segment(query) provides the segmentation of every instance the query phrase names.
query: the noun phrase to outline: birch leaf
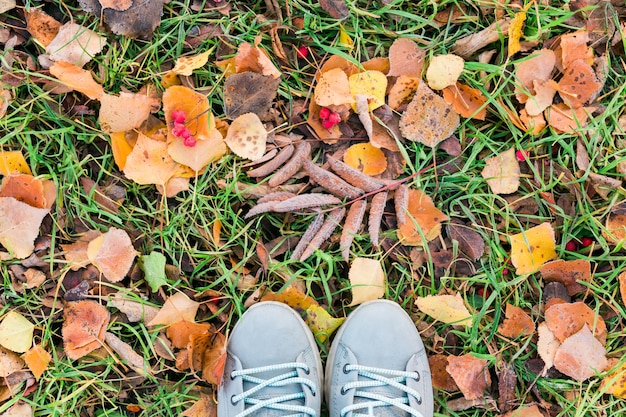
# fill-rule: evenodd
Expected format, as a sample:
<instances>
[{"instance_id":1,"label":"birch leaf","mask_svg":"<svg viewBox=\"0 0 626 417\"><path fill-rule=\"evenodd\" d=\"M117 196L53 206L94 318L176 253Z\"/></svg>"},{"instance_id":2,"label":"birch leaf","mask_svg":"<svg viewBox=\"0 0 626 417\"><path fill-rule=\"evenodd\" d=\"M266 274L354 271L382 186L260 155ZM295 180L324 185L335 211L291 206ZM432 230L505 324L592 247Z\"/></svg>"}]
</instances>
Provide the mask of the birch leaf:
<instances>
[{"instance_id":1,"label":"birch leaf","mask_svg":"<svg viewBox=\"0 0 626 417\"><path fill-rule=\"evenodd\" d=\"M385 292L385 274L379 260L364 258L354 258L349 271L349 277L352 294L352 301L349 306L354 306L364 302L381 298Z\"/></svg>"},{"instance_id":2,"label":"birch leaf","mask_svg":"<svg viewBox=\"0 0 626 417\"><path fill-rule=\"evenodd\" d=\"M23 259L31 255L34 250L34 242L39 233L39 229L44 218L50 210L42 208L35 208L12 197L0 197L0 244L13 253L16 258Z\"/></svg>"},{"instance_id":3,"label":"birch leaf","mask_svg":"<svg viewBox=\"0 0 626 417\"><path fill-rule=\"evenodd\" d=\"M491 190L496 194L510 194L516 192L520 184L520 178L521 172L519 164L515 156L515 148L513 147L508 150L499 154L495 157L489 158L485 161L486 165L481 174L485 179Z\"/></svg>"},{"instance_id":4,"label":"birch leaf","mask_svg":"<svg viewBox=\"0 0 626 417\"><path fill-rule=\"evenodd\" d=\"M435 319L443 322L443 323L460 325L472 327L472 317L466 306L462 297L458 293L454 295L431 295L424 297L417 297L415 304L423 312Z\"/></svg>"},{"instance_id":5,"label":"birch leaf","mask_svg":"<svg viewBox=\"0 0 626 417\"><path fill-rule=\"evenodd\" d=\"M90 242L87 249L87 255L90 260L102 273L110 282L119 282L124 278L130 269L134 260L138 253L134 248L128 234L123 230L112 227L109 231Z\"/></svg>"},{"instance_id":6,"label":"birch leaf","mask_svg":"<svg viewBox=\"0 0 626 417\"><path fill-rule=\"evenodd\" d=\"M163 306L152 320L146 324L149 326L162 325L169 325L184 320L194 322L195 320L195 316L200 304L192 300L186 295L180 292L177 292L166 300Z\"/></svg>"},{"instance_id":7,"label":"birch leaf","mask_svg":"<svg viewBox=\"0 0 626 417\"><path fill-rule=\"evenodd\" d=\"M0 323L0 344L5 348L14 352L22 353L27 351L32 347L33 341L34 324L17 312L9 311Z\"/></svg>"},{"instance_id":8,"label":"birch leaf","mask_svg":"<svg viewBox=\"0 0 626 417\"><path fill-rule=\"evenodd\" d=\"M555 238L554 231L549 223L542 223L542 224L515 235L510 236L511 248L511 261L515 268L518 275L528 274L536 272L541 268L544 263L557 257L555 249Z\"/></svg>"}]
</instances>

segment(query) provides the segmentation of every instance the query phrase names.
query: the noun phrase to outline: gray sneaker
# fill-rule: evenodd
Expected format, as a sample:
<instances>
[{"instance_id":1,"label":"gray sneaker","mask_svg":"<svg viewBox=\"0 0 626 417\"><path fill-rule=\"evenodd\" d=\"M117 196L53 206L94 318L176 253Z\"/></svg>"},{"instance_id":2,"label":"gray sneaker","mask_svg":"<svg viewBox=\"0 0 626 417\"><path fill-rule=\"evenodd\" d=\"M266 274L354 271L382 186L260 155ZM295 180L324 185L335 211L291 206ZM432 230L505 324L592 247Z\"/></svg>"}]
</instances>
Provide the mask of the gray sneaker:
<instances>
[{"instance_id":1,"label":"gray sneaker","mask_svg":"<svg viewBox=\"0 0 626 417\"><path fill-rule=\"evenodd\" d=\"M316 343L311 332L300 316L292 309L284 304L276 302L261 302L248 309L243 315L232 331L227 344L227 357L222 382L218 388L218 417L237 417L320 416L322 393L322 366Z\"/></svg>"},{"instance_id":2,"label":"gray sneaker","mask_svg":"<svg viewBox=\"0 0 626 417\"><path fill-rule=\"evenodd\" d=\"M331 347L326 367L325 396L331 417L354 417L358 416L397 417L415 416L422 417L432 417L434 406L433 394L430 370L425 349L414 323L403 309L396 303L384 300L377 300L365 303L352 312L337 333Z\"/></svg>"}]
</instances>

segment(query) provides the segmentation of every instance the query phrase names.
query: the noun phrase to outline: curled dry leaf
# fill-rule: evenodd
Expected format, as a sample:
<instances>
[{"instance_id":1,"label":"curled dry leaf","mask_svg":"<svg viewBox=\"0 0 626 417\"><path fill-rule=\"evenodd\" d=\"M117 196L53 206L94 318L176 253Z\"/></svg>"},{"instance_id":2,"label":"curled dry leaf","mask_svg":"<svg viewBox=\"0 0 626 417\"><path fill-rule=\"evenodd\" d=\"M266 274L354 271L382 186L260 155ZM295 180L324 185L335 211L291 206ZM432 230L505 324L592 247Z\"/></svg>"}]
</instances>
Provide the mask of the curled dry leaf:
<instances>
[{"instance_id":1,"label":"curled dry leaf","mask_svg":"<svg viewBox=\"0 0 626 417\"><path fill-rule=\"evenodd\" d=\"M253 113L247 113L239 116L233 121L228 130L225 142L232 151L238 156L249 159L253 161L260 159L266 152L267 132L263 124L257 115Z\"/></svg>"},{"instance_id":2,"label":"curled dry leaf","mask_svg":"<svg viewBox=\"0 0 626 417\"><path fill-rule=\"evenodd\" d=\"M460 325L468 327L472 327L472 317L465 304L463 299L459 293L452 295L431 295L423 297L417 297L415 304L421 311L439 321L449 324Z\"/></svg>"},{"instance_id":3,"label":"curled dry leaf","mask_svg":"<svg viewBox=\"0 0 626 417\"><path fill-rule=\"evenodd\" d=\"M93 265L95 265L108 280L112 282L119 282L124 278L130 269L134 260L138 253L134 248L128 234L123 230L115 228L111 228L110 230L90 242L87 249L87 255Z\"/></svg>"},{"instance_id":4,"label":"curled dry leaf","mask_svg":"<svg viewBox=\"0 0 626 417\"><path fill-rule=\"evenodd\" d=\"M481 174L489 186L492 192L499 194L510 194L516 192L520 184L520 178L521 172L519 162L516 158L514 146L508 150L499 154L495 157L489 158L485 161L485 167L482 171Z\"/></svg>"},{"instance_id":5,"label":"curled dry leaf","mask_svg":"<svg viewBox=\"0 0 626 417\"><path fill-rule=\"evenodd\" d=\"M368 232L370 236L370 241L375 248L379 248L379 238L380 228L388 195L387 191L376 193L372 198L369 212L368 225Z\"/></svg>"},{"instance_id":6,"label":"curled dry leaf","mask_svg":"<svg viewBox=\"0 0 626 417\"><path fill-rule=\"evenodd\" d=\"M322 107L326 107L335 105L339 106L345 104L351 104L354 100L350 90L350 85L347 74L341 68L334 68L321 74L318 83L315 89L314 99L317 104Z\"/></svg>"},{"instance_id":7,"label":"curled dry leaf","mask_svg":"<svg viewBox=\"0 0 626 417\"><path fill-rule=\"evenodd\" d=\"M577 281L590 282L591 278L591 264L589 260L578 259L580 260L567 261L559 259L545 264L541 267L540 272L543 279L547 282L552 282L554 281L562 283L567 289L568 294L571 296L584 291L588 288Z\"/></svg>"},{"instance_id":8,"label":"curled dry leaf","mask_svg":"<svg viewBox=\"0 0 626 417\"><path fill-rule=\"evenodd\" d=\"M11 351L21 353L28 351L32 347L33 341L34 324L33 324L21 314L14 311L9 311L0 322L0 345L5 348Z\"/></svg>"},{"instance_id":9,"label":"curled dry leaf","mask_svg":"<svg viewBox=\"0 0 626 417\"><path fill-rule=\"evenodd\" d=\"M423 246L424 240L427 242L436 238L441 232L441 223L449 218L437 208L430 197L426 195L420 190L409 189L407 212L405 221L398 220L398 237L402 244L409 246Z\"/></svg>"},{"instance_id":10,"label":"curled dry leaf","mask_svg":"<svg viewBox=\"0 0 626 417\"><path fill-rule=\"evenodd\" d=\"M416 141L428 146L433 147L453 134L460 123L459 115L441 97L437 95L424 83L420 83L414 97L402 115L399 126L401 132L404 137L412 141Z\"/></svg>"},{"instance_id":11,"label":"curled dry leaf","mask_svg":"<svg viewBox=\"0 0 626 417\"><path fill-rule=\"evenodd\" d=\"M438 55L433 57L426 72L426 77L429 87L434 90L441 90L449 86L456 84L464 68L464 59L454 54L447 54L445 55Z\"/></svg>"},{"instance_id":12,"label":"curled dry leaf","mask_svg":"<svg viewBox=\"0 0 626 417\"><path fill-rule=\"evenodd\" d=\"M253 72L268 76L275 78L280 78L281 74L279 70L274 65L264 50L263 50L257 46L245 42L239 45L237 53L235 57L235 67L237 73L248 72Z\"/></svg>"},{"instance_id":13,"label":"curled dry leaf","mask_svg":"<svg viewBox=\"0 0 626 417\"><path fill-rule=\"evenodd\" d=\"M163 306L154 318L147 323L147 326L168 325L184 320L194 322L196 313L199 307L200 303L191 300L188 296L181 292L177 292L166 300Z\"/></svg>"},{"instance_id":14,"label":"curled dry leaf","mask_svg":"<svg viewBox=\"0 0 626 417\"><path fill-rule=\"evenodd\" d=\"M539 225L518 234L510 236L511 248L511 261L515 268L518 275L528 274L536 272L541 268L544 263L557 257L555 249L555 236L554 231L550 223L543 223Z\"/></svg>"},{"instance_id":15,"label":"curled dry leaf","mask_svg":"<svg viewBox=\"0 0 626 417\"><path fill-rule=\"evenodd\" d=\"M289 161L284 165L272 176L268 182L268 185L273 188L278 186L291 179L301 168L305 160L308 160L311 150L311 146L307 141L303 141L296 144L295 151Z\"/></svg>"},{"instance_id":16,"label":"curled dry leaf","mask_svg":"<svg viewBox=\"0 0 626 417\"><path fill-rule=\"evenodd\" d=\"M290 144L280 150L272 159L254 169L247 171L247 175L254 178L263 177L271 174L271 173L279 168L286 162L290 159L294 152L296 147Z\"/></svg>"},{"instance_id":17,"label":"curled dry leaf","mask_svg":"<svg viewBox=\"0 0 626 417\"><path fill-rule=\"evenodd\" d=\"M0 244L10 251L17 259L24 259L31 255L34 249L34 242L39 233L39 229L44 218L48 214L49 210L45 208L37 208L19 201L12 197L0 197Z\"/></svg>"},{"instance_id":18,"label":"curled dry leaf","mask_svg":"<svg viewBox=\"0 0 626 417\"><path fill-rule=\"evenodd\" d=\"M466 354L461 356L452 355L448 357L448 365L446 368L447 372L451 375L457 385L467 400L472 400L480 398L484 395L484 391L491 385L491 379L488 368L488 361L477 358L470 354Z\"/></svg>"},{"instance_id":19,"label":"curled dry leaf","mask_svg":"<svg viewBox=\"0 0 626 417\"><path fill-rule=\"evenodd\" d=\"M46 51L49 55L51 60L56 61L64 61L82 67L104 48L106 44L106 39L95 32L80 25L72 22L68 22L59 28L59 31L52 41L46 46Z\"/></svg>"},{"instance_id":20,"label":"curled dry leaf","mask_svg":"<svg viewBox=\"0 0 626 417\"><path fill-rule=\"evenodd\" d=\"M587 326L583 326L580 330L563 341L557 351L554 358L554 365L556 369L578 381L581 382L604 371L608 366L608 362L606 358L606 351L604 347L592 334Z\"/></svg>"},{"instance_id":21,"label":"curled dry leaf","mask_svg":"<svg viewBox=\"0 0 626 417\"><path fill-rule=\"evenodd\" d=\"M607 335L607 330L606 325L602 317L596 314L592 309L582 302L577 302L573 303L563 303L555 304L546 310L545 315L545 322L556 338L562 343L569 337L576 333L582 328L586 326L594 330L595 337L604 345Z\"/></svg>"},{"instance_id":22,"label":"curled dry leaf","mask_svg":"<svg viewBox=\"0 0 626 417\"><path fill-rule=\"evenodd\" d=\"M261 213L273 211L274 212L295 212L304 209L319 207L329 205L336 205L341 203L341 200L329 194L317 193L307 193L283 199L267 201L256 205L246 214L245 219Z\"/></svg>"},{"instance_id":23,"label":"curled dry leaf","mask_svg":"<svg viewBox=\"0 0 626 417\"><path fill-rule=\"evenodd\" d=\"M443 89L443 97L446 102L453 106L454 111L460 114L460 116L468 118L470 117L479 120L485 120L486 116L486 107L487 99L480 90L468 86L462 83L457 81L454 85L450 85Z\"/></svg>"},{"instance_id":24,"label":"curled dry leaf","mask_svg":"<svg viewBox=\"0 0 626 417\"><path fill-rule=\"evenodd\" d=\"M352 301L349 306L354 306L364 302L381 298L384 295L386 287L385 282L385 274L379 260L358 257L353 260L348 276L350 281L352 296Z\"/></svg>"},{"instance_id":25,"label":"curled dry leaf","mask_svg":"<svg viewBox=\"0 0 626 417\"><path fill-rule=\"evenodd\" d=\"M324 222L324 213L318 213L315 218L310 224L294 249L290 258L292 260L299 260L303 253L306 248L307 248L311 241L318 232L322 226Z\"/></svg>"},{"instance_id":26,"label":"curled dry leaf","mask_svg":"<svg viewBox=\"0 0 626 417\"><path fill-rule=\"evenodd\" d=\"M110 315L106 308L95 301L89 300L82 300L67 303L64 308L64 320L62 331L65 352L68 357L75 360L82 357L103 345L107 327L109 323Z\"/></svg>"},{"instance_id":27,"label":"curled dry leaf","mask_svg":"<svg viewBox=\"0 0 626 417\"><path fill-rule=\"evenodd\" d=\"M498 332L502 335L509 338L516 338L525 335L532 335L535 330L535 326L531 317L522 309L507 302L505 314L507 316L498 328Z\"/></svg>"},{"instance_id":28,"label":"curled dry leaf","mask_svg":"<svg viewBox=\"0 0 626 417\"><path fill-rule=\"evenodd\" d=\"M347 165L361 172L366 175L372 175L370 176L381 174L387 167L387 160L383 151L366 142L355 144L349 147L344 154L343 159Z\"/></svg>"}]
</instances>

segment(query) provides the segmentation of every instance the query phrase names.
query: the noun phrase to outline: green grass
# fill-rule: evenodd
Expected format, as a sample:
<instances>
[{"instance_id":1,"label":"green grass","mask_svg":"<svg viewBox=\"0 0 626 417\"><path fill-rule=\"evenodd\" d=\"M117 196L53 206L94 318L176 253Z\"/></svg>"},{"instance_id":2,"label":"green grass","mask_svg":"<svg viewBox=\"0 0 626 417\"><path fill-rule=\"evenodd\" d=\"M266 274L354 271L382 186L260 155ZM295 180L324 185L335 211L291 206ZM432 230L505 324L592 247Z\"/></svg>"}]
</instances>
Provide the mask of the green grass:
<instances>
[{"instance_id":1,"label":"green grass","mask_svg":"<svg viewBox=\"0 0 626 417\"><path fill-rule=\"evenodd\" d=\"M487 121L463 120L456 133L463 146L461 171L438 176L432 164L446 155L415 143L406 143L407 175L421 171L409 184L426 192L446 215L471 223L485 240L487 249L471 277L457 276L454 270L438 271L430 258L421 265L413 264L408 248L375 251L366 236L356 237L351 255L382 259L389 284L384 297L399 302L419 324L429 353L463 354L471 352L490 361L493 378L502 362L512 362L518 374L517 397L521 405L537 401L536 393L555 407L553 416L619 415L625 412L624 402L601 392L599 377L580 384L567 379L540 378L526 369L526 361L537 356L535 339L506 340L496 332L507 302L522 307L540 322L541 278L504 275L510 250L506 237L543 221L557 222L557 253L561 259L590 259L596 269L585 302L601 314L609 313L607 350L612 358L624 357L624 306L616 276L626 268L624 249L609 244L603 234L605 216L626 194L623 188L612 191L607 199L585 197L585 174L576 175L573 184L582 197L575 199L573 214L547 202L542 193L560 197L569 190L556 174L543 175L543 160L576 173L576 135L554 133L549 129L534 137L515 128L497 99L512 107L515 103L513 65L521 58L506 59L506 38L492 45L497 55L489 65L467 60L462 80L483 91L490 101ZM262 284L278 291L289 280L303 280L309 293L336 317L349 313L350 282L336 242L301 264L279 255L249 290L239 290L240 267L247 266L253 276L261 266L256 250L257 242L302 235L311 218L267 213L245 221L243 217L252 203L233 187L234 181L251 182L242 171L242 159L229 155L191 181L190 190L167 200L151 186L138 185L126 179L115 164L108 140L93 116L70 115L65 107L71 97L82 101L80 94L52 95L30 79L38 74L16 64L11 70L27 80L11 90L15 99L0 122L1 150L22 150L35 175L54 180L59 193L46 230L53 247L76 241L86 230L126 229L143 255L155 250L163 252L180 273L169 276L170 287L161 294L149 294L143 280L103 286L147 296L147 302L160 307L164 296L180 288L199 293L209 289L220 293L218 314L202 308L201 316L227 332L244 310L244 301ZM109 330L128 343L150 363L155 375L142 379L110 356L93 356L73 362L62 355L60 279L69 272L64 260L53 252L42 255L48 280L42 287L19 294L14 288L8 266L21 261L1 261L0 275L5 290L0 294L0 315L16 309L37 325L35 340L53 354L53 363L28 395L18 388L15 396L0 405L0 414L20 400L32 404L36 415L175 416L191 406L201 391L211 393L209 386L191 374L176 372L173 363L160 358L154 348L158 333L138 323L127 323L121 313L114 314ZM455 41L490 25L494 18L491 8L481 15L475 3L396 0L386 7L379 1L349 0L351 16L342 23L330 18L314 0L279 1L284 18L283 46L289 51L306 39L314 54L306 60L279 64L284 77L279 89L280 110L289 116L296 100L310 100L314 74L326 57L336 53L360 62L385 55L394 39L407 36L426 49L427 58L451 51ZM149 41L132 40L108 33L106 49L87 66L108 92L138 91L146 82L158 86L163 73L171 68L177 56L212 50L208 64L194 73L195 86L207 93L217 117L223 117L222 72L214 62L229 57L241 42L254 42L257 35L270 57L274 57L269 31L274 22L257 17L265 10L265 1L233 1L229 17L210 10L192 11L188 0L166 3L161 23ZM623 54L609 53L610 71L600 101L605 110L579 132L592 159L592 172L623 179L616 166L626 160L626 152L617 142L626 138L617 128L626 94ZM503 198L492 193L480 174L486 158L515 146L532 152L519 193L538 204L537 214L521 215L510 209ZM414 305L415 297L439 293L443 290L459 291L476 310L473 328L459 329L426 318ZM547 6L532 5L525 25L526 40L542 41L574 29L560 1ZM127 193L118 213L105 212L81 186L80 177L89 177L100 185L120 185ZM76 3L53 0L44 8L69 22L69 11L78 23L102 33L99 18L81 12ZM463 411L449 411L446 402L460 394L436 391L436 416L495 416L499 413L473 408ZM195 26L217 24L226 35L205 40L195 51L186 48L183 41ZM466 22L438 27L431 22L436 13L455 3L467 6ZM593 253L565 251L565 243L572 237L590 236L596 241ZM44 50L31 40L15 48L36 57ZM353 49L339 43L341 29L353 39ZM213 240L213 226L218 220L222 224L220 244ZM304 28L294 27L289 17L303 17ZM448 333L454 335L452 347L439 340ZM485 299L474 294L482 286L491 292ZM126 405L139 405L140 413L128 412ZM395 229L385 230L382 235L395 239ZM293 127L283 123L278 129L286 133ZM511 17L518 9L508 7L504 13ZM215 186L220 179L226 179L226 189ZM19 10L4 15L20 18ZM609 15L616 23L624 16ZM40 2L26 2L32 8Z\"/></svg>"}]
</instances>

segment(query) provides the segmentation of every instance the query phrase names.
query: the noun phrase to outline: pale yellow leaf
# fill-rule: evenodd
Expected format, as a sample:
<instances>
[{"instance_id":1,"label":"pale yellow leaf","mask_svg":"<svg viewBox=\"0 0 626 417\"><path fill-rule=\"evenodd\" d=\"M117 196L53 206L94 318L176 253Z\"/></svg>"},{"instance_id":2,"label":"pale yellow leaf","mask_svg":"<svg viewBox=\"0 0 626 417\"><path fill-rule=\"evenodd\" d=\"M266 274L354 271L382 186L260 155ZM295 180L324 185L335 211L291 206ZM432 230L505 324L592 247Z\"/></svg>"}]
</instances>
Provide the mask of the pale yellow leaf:
<instances>
[{"instance_id":1,"label":"pale yellow leaf","mask_svg":"<svg viewBox=\"0 0 626 417\"><path fill-rule=\"evenodd\" d=\"M456 84L464 68L464 59L454 54L448 54L446 55L440 55L433 57L427 70L426 76L429 87L434 90L441 90L449 86Z\"/></svg>"},{"instance_id":2,"label":"pale yellow leaf","mask_svg":"<svg viewBox=\"0 0 626 417\"><path fill-rule=\"evenodd\" d=\"M46 47L46 51L49 55L51 60L56 61L64 61L82 67L101 51L106 44L106 39L95 32L80 25L72 22L68 22L61 27L58 33L51 43Z\"/></svg>"},{"instance_id":3,"label":"pale yellow leaf","mask_svg":"<svg viewBox=\"0 0 626 417\"><path fill-rule=\"evenodd\" d=\"M387 86L387 77L380 71L371 70L355 74L349 77L350 90L354 103L356 103L356 95L361 94L366 96L369 104L368 109L370 112L385 104L385 97ZM353 110L356 110L355 104L353 104Z\"/></svg>"},{"instance_id":4,"label":"pale yellow leaf","mask_svg":"<svg viewBox=\"0 0 626 417\"><path fill-rule=\"evenodd\" d=\"M515 148L513 147L508 150L499 154L495 157L489 158L485 161L486 165L481 174L486 180L493 193L500 194L507 194L514 193L519 188L521 171L520 167L515 155Z\"/></svg>"},{"instance_id":5,"label":"pale yellow leaf","mask_svg":"<svg viewBox=\"0 0 626 417\"><path fill-rule=\"evenodd\" d=\"M13 352L0 346L0 378L4 378L10 375L23 369L24 365L24 361L20 357L20 356Z\"/></svg>"},{"instance_id":6,"label":"pale yellow leaf","mask_svg":"<svg viewBox=\"0 0 626 417\"><path fill-rule=\"evenodd\" d=\"M33 207L12 197L0 197L0 244L10 251L17 259L24 259L31 255L34 249L34 242L39 234L39 229L44 218L48 214L49 210L45 208L39 208Z\"/></svg>"},{"instance_id":7,"label":"pale yellow leaf","mask_svg":"<svg viewBox=\"0 0 626 417\"><path fill-rule=\"evenodd\" d=\"M267 132L263 124L257 115L253 113L246 113L236 118L229 127L225 141L229 148L238 156L249 159L253 161L259 159L264 155L266 150Z\"/></svg>"},{"instance_id":8,"label":"pale yellow leaf","mask_svg":"<svg viewBox=\"0 0 626 417\"><path fill-rule=\"evenodd\" d=\"M194 322L196 313L199 307L200 303L191 300L188 296L181 292L177 292L166 300L163 306L152 320L146 324L149 326L162 325L167 325L185 320L187 321Z\"/></svg>"},{"instance_id":9,"label":"pale yellow leaf","mask_svg":"<svg viewBox=\"0 0 626 417\"><path fill-rule=\"evenodd\" d=\"M185 57L180 57L178 58L174 67L171 71L178 75L189 76L193 74L193 70L203 67L207 62L211 51L207 51L193 56Z\"/></svg>"},{"instance_id":10,"label":"pale yellow leaf","mask_svg":"<svg viewBox=\"0 0 626 417\"><path fill-rule=\"evenodd\" d=\"M381 298L385 292L385 274L379 260L358 257L354 259L349 271L349 277L352 293L352 301L350 306L354 306L364 302Z\"/></svg>"},{"instance_id":11,"label":"pale yellow leaf","mask_svg":"<svg viewBox=\"0 0 626 417\"><path fill-rule=\"evenodd\" d=\"M167 144L164 142L153 140L143 134L139 133L137 141L133 149L128 156L123 170L124 174L130 179L139 184L154 184L165 185L177 170L177 164L168 154Z\"/></svg>"},{"instance_id":12,"label":"pale yellow leaf","mask_svg":"<svg viewBox=\"0 0 626 417\"><path fill-rule=\"evenodd\" d=\"M538 271L544 263L557 257L555 249L555 236L554 231L550 223L544 223L534 227L515 235L510 236L511 248L511 262L515 266L517 275L530 274Z\"/></svg>"},{"instance_id":13,"label":"pale yellow leaf","mask_svg":"<svg viewBox=\"0 0 626 417\"><path fill-rule=\"evenodd\" d=\"M21 353L28 351L32 347L33 341L34 324L17 312L11 311L10 310L0 323L0 345L11 351Z\"/></svg>"},{"instance_id":14,"label":"pale yellow leaf","mask_svg":"<svg viewBox=\"0 0 626 417\"><path fill-rule=\"evenodd\" d=\"M101 97L101 106L98 120L102 129L108 133L128 131L137 128L147 119L150 114L154 100L146 95L122 92L117 96L104 93Z\"/></svg>"},{"instance_id":15,"label":"pale yellow leaf","mask_svg":"<svg viewBox=\"0 0 626 417\"><path fill-rule=\"evenodd\" d=\"M448 324L463 325L468 327L472 327L472 317L466 306L462 297L458 293L454 295L432 295L424 297L417 297L415 304L421 311L437 320L441 321Z\"/></svg>"},{"instance_id":16,"label":"pale yellow leaf","mask_svg":"<svg viewBox=\"0 0 626 417\"><path fill-rule=\"evenodd\" d=\"M350 90L350 85L347 74L340 68L334 68L321 74L314 95L315 101L319 106L324 107L335 105L341 105L353 102L354 99Z\"/></svg>"},{"instance_id":17,"label":"pale yellow leaf","mask_svg":"<svg viewBox=\"0 0 626 417\"><path fill-rule=\"evenodd\" d=\"M201 140L197 140L193 147L185 146L183 139L177 139L169 143L167 148L169 154L174 161L187 166L196 172L200 172L210 163L218 160L227 153L227 148L226 144L222 137L221 133L216 129L212 129L209 133L208 137ZM166 185L166 189L171 192L164 194L169 195L173 190L175 194L182 190L187 190L188 181L180 183L170 183L176 178L172 178ZM182 186L181 188L175 186Z\"/></svg>"}]
</instances>

